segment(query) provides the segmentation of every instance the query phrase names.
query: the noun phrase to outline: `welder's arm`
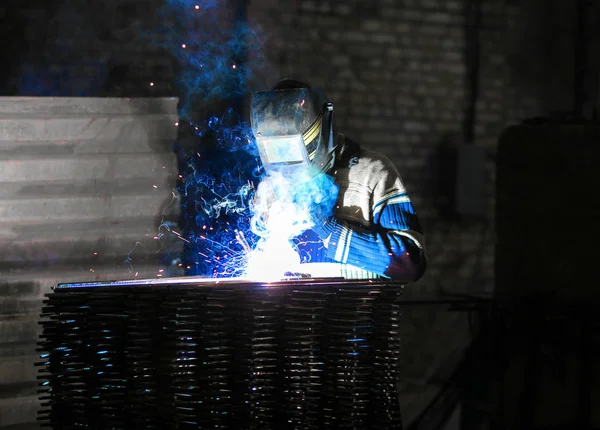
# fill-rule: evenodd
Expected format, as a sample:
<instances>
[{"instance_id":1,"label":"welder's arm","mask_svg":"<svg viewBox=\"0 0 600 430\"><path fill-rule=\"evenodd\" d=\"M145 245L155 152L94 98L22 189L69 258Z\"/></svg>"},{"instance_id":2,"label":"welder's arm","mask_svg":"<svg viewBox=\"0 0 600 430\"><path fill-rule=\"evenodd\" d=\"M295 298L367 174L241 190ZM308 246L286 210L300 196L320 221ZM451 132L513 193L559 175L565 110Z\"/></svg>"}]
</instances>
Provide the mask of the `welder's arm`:
<instances>
[{"instance_id":1,"label":"welder's arm","mask_svg":"<svg viewBox=\"0 0 600 430\"><path fill-rule=\"evenodd\" d=\"M425 269L426 261L423 238L420 225L414 209L399 177L393 173L383 174L373 193L371 214L372 226L368 229L352 223L331 218L312 228L323 239L327 249L327 257L339 262L351 264L391 279L401 281L414 281L421 277Z\"/></svg>"},{"instance_id":2,"label":"welder's arm","mask_svg":"<svg viewBox=\"0 0 600 430\"><path fill-rule=\"evenodd\" d=\"M322 237L327 248L327 256L332 259L341 263L353 265L385 277L400 281L414 281L422 276L425 266L425 257L422 245L416 238L420 236L417 231L405 230L392 230L377 226L368 230L343 221L339 222L330 218L321 228L313 228L318 235Z\"/></svg>"}]
</instances>

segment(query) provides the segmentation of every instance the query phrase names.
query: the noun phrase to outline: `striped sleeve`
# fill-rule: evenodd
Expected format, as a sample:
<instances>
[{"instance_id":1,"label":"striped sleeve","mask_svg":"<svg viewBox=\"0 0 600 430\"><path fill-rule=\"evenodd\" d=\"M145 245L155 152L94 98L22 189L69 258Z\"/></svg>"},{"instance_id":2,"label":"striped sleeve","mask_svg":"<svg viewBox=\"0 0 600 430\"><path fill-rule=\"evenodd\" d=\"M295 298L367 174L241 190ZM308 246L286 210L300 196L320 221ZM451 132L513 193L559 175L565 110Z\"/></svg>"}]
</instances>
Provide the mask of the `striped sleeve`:
<instances>
[{"instance_id":1,"label":"striped sleeve","mask_svg":"<svg viewBox=\"0 0 600 430\"><path fill-rule=\"evenodd\" d=\"M323 227L324 232L329 238L327 256L340 263L351 264L384 277L404 281L414 281L422 275L425 267L425 256L423 236L417 216L399 175L391 163L376 173L376 179L371 198L371 228L365 228L342 221L329 220Z\"/></svg>"}]
</instances>

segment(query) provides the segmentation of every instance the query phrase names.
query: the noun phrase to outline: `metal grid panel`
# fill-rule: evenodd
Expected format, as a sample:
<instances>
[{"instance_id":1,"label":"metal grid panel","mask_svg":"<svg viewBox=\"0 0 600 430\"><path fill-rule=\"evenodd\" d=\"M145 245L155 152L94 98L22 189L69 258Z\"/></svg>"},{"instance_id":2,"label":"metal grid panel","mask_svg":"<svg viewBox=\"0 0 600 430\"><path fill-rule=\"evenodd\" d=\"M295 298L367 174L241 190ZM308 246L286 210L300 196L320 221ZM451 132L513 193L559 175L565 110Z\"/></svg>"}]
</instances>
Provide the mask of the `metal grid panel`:
<instances>
[{"instance_id":1,"label":"metal grid panel","mask_svg":"<svg viewBox=\"0 0 600 430\"><path fill-rule=\"evenodd\" d=\"M80 428L115 428L330 429L340 428L383 429L401 428L396 386L399 345L398 330L400 311L397 299L402 289L400 284L359 281L288 281L266 284L243 281L224 283L180 283L166 282L61 286L47 296L42 315L43 332L40 339L41 371L44 405L41 421L57 429Z\"/></svg>"}]
</instances>

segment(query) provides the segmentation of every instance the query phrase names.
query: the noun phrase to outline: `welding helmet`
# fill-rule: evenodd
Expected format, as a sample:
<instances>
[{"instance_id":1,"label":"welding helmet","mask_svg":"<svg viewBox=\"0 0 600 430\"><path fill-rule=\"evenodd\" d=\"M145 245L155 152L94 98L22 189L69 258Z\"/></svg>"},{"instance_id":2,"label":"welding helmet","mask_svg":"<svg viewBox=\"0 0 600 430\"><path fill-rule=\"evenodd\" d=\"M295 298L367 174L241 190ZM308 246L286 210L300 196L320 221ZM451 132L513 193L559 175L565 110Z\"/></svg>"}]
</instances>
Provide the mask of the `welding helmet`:
<instances>
[{"instance_id":1,"label":"welding helmet","mask_svg":"<svg viewBox=\"0 0 600 430\"><path fill-rule=\"evenodd\" d=\"M273 90L253 93L251 97L251 125L265 170L270 171L291 172L312 166L325 173L333 166L335 146L333 107L322 90L306 86L296 81L289 81L276 85Z\"/></svg>"}]
</instances>

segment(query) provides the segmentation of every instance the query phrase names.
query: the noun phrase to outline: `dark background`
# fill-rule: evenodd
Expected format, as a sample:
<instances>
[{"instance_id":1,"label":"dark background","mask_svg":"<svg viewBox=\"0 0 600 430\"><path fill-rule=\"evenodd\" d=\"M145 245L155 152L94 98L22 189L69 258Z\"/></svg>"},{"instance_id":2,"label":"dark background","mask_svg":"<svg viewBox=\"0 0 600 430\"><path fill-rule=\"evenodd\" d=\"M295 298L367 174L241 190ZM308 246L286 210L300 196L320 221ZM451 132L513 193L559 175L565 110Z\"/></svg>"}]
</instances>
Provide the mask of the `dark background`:
<instances>
[{"instance_id":1,"label":"dark background","mask_svg":"<svg viewBox=\"0 0 600 430\"><path fill-rule=\"evenodd\" d=\"M325 88L335 104L340 128L357 140L388 155L399 167L427 233L432 263L423 283L441 289L490 292L493 288L493 241L495 154L500 133L508 126L527 118L585 110L587 115L597 98L597 60L593 54L598 40L594 17L598 7L591 1L528 0L520 1L483 0L366 2L232 1L221 3L217 35L214 20L195 23L193 13L183 11L188 2L116 1L97 6L78 1L29 1L6 1L0 9L2 16L3 66L0 70L1 95L56 96L145 97L196 95L207 105L221 96L213 94L203 97L210 82L191 89L181 71L196 72L175 50L181 40L191 36L197 47L212 57L230 58L235 55L227 42L206 49L204 42L212 39L227 40L227 31L239 18L247 22L255 35L244 42L250 44L249 81L241 89L263 89L282 76L298 77ZM465 142L474 144L485 153L485 189L477 191L481 223L463 222L453 217L452 190L448 190L447 166L441 146L458 146ZM208 75L219 73L222 66L214 65Z\"/></svg>"},{"instance_id":2,"label":"dark background","mask_svg":"<svg viewBox=\"0 0 600 430\"><path fill-rule=\"evenodd\" d=\"M192 12L181 12L190 2L116 0L110 2L5 0L0 7L0 35L1 39L0 96L181 97L193 96L197 107L229 100L235 90L265 89L279 77L293 76L323 87L334 102L341 130L362 143L389 156L399 168L425 229L430 263L425 277L409 288L412 295L445 293L487 295L498 293L496 278L502 278L506 289L515 289L514 261L497 265L498 242L519 243L519 234L513 237L509 223L498 229L497 198L505 192L502 209L513 204L506 197L517 184L498 189L496 177L521 178L523 182L559 171L546 169L550 160L544 140L557 133L510 135L509 150L499 155L498 144L507 127L535 118L537 122L578 124L595 117L598 98L600 29L598 2L591 0L381 0L377 1L249 0L218 3L218 20L197 21ZM467 326L462 315L439 313L439 309L423 308L406 312L404 368L406 391L418 397L428 378L460 343ZM226 67L213 64L206 80L190 88L189 75L198 74L175 48L190 37L188 44L206 55L239 62L247 67L244 83L215 93L208 90L221 82L211 79ZM466 170L481 186L473 188L457 182L457 156L466 147L474 149ZM558 202L575 187L594 201L596 192L585 183L558 181ZM567 158L579 152L568 145L578 140L568 133L554 145L561 148L559 157ZM592 239L564 248L566 253L598 254ZM229 37L240 22L248 24L253 34L232 44ZM457 205L457 194L477 204L465 210ZM551 224L552 236L566 228L564 218ZM0 402L9 405L12 397L9 387L0 396ZM550 205L536 213L541 219L555 209ZM515 174L497 171L499 165L510 165ZM566 274L576 278L579 271L576 262ZM523 142L526 158L514 142ZM590 161L598 153L588 145ZM574 213L569 225L581 222ZM575 229L585 237L587 227ZM515 167L510 161L527 159ZM577 213L588 213L584 204Z\"/></svg>"}]
</instances>

